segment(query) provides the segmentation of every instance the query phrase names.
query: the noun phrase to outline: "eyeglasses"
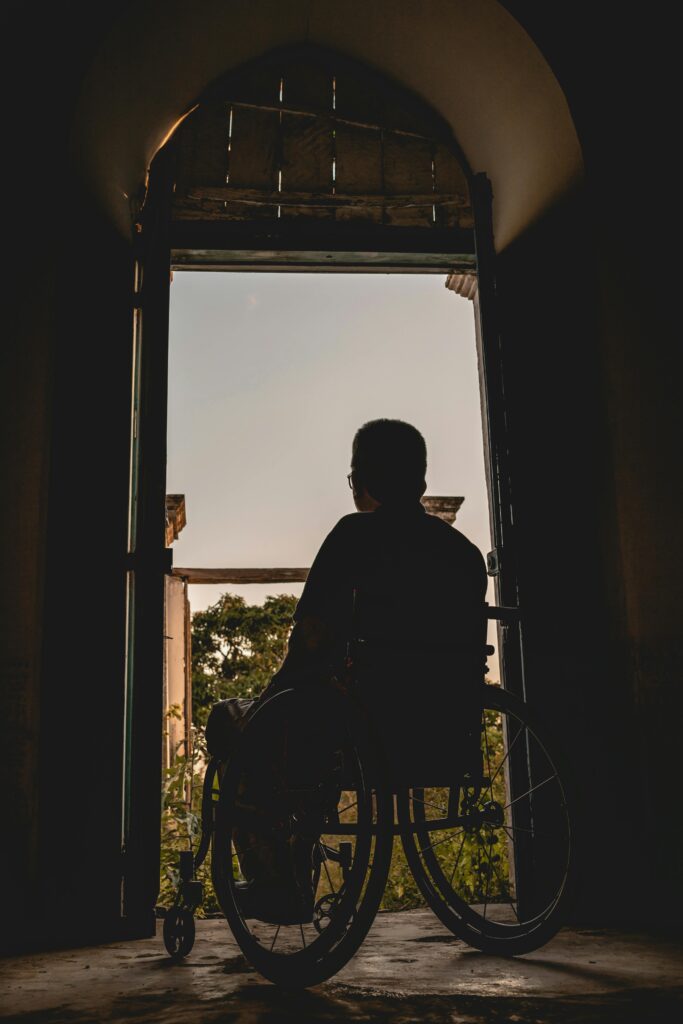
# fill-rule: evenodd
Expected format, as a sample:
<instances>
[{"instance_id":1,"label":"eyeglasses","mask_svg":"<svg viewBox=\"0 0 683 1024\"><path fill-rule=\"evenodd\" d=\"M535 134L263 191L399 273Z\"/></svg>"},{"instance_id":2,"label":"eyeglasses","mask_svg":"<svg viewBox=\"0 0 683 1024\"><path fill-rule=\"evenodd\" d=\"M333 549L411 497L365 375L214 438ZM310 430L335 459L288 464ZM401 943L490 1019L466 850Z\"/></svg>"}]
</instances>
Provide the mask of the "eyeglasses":
<instances>
[{"instance_id":1,"label":"eyeglasses","mask_svg":"<svg viewBox=\"0 0 683 1024\"><path fill-rule=\"evenodd\" d=\"M352 478L353 476L353 472L350 472L347 476L347 480L349 487L349 488L353 490L353 482Z\"/></svg>"}]
</instances>

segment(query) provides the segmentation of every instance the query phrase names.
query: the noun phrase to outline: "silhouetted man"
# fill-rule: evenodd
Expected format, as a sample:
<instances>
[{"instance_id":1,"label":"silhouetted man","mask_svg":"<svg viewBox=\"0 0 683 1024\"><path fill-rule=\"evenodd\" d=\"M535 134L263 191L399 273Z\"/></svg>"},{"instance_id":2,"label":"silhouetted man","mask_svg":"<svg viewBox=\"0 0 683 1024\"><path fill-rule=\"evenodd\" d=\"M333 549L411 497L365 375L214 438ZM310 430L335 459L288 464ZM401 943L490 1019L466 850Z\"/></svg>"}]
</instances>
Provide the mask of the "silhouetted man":
<instances>
[{"instance_id":1,"label":"silhouetted man","mask_svg":"<svg viewBox=\"0 0 683 1024\"><path fill-rule=\"evenodd\" d=\"M316 556L295 613L288 654L270 686L291 685L296 679L332 671L344 658L349 637L357 637L356 658L362 662L412 661L476 651L480 666L482 653L481 618L486 589L486 566L478 549L460 532L426 511L420 501L424 493L427 456L424 439L416 428L399 420L378 419L362 426L354 437L349 481L357 512L343 517L326 538Z\"/></svg>"},{"instance_id":2,"label":"silhouetted man","mask_svg":"<svg viewBox=\"0 0 683 1024\"><path fill-rule=\"evenodd\" d=\"M343 517L325 539L315 559L294 615L294 623L285 660L262 696L284 688L331 678L343 667L349 643L353 639L353 669L360 695L386 737L389 759L395 772L409 773L415 763L422 769L447 755L452 765L465 730L471 727L478 685L483 679L486 570L481 553L462 533L425 511L420 500L426 490L426 447L422 435L413 426L398 420L379 419L365 424L354 436L349 480L357 512ZM217 705L207 728L208 749L224 757L227 743L215 738L234 734L252 702L226 701ZM250 841L252 865L242 859L243 874L256 876L272 860L266 848L262 858ZM252 915L269 919L267 910L260 905ZM272 883L269 899L277 901Z\"/></svg>"}]
</instances>

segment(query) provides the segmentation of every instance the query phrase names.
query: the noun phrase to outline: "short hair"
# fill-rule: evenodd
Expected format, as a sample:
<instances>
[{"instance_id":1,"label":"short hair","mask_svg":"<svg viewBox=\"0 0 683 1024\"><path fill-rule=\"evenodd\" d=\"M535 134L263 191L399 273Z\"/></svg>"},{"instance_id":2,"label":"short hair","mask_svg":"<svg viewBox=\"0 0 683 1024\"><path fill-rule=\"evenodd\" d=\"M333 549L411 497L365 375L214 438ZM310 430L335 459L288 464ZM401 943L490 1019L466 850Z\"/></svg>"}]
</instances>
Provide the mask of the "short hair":
<instances>
[{"instance_id":1,"label":"short hair","mask_svg":"<svg viewBox=\"0 0 683 1024\"><path fill-rule=\"evenodd\" d=\"M366 423L357 431L353 440L351 465L354 474L372 496L379 502L414 498L419 499L424 491L427 462L427 452L424 438L415 427L403 421L394 419L378 419Z\"/></svg>"}]
</instances>

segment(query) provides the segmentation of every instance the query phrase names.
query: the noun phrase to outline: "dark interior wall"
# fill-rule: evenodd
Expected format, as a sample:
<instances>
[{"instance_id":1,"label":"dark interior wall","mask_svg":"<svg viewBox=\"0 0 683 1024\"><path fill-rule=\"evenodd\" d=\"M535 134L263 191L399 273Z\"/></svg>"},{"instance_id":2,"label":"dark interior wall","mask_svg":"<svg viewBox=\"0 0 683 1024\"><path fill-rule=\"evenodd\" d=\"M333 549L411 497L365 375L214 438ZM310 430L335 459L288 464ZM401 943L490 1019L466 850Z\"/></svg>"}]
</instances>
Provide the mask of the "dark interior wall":
<instances>
[{"instance_id":1,"label":"dark interior wall","mask_svg":"<svg viewBox=\"0 0 683 1024\"><path fill-rule=\"evenodd\" d=\"M33 661L26 691L15 707L30 732L31 746L16 787L10 787L11 855L9 901L19 923L13 939L53 943L111 935L120 910L120 844L123 711L123 659L125 623L124 558L126 546L131 355L131 250L77 190L71 190L69 207L75 216L74 227L62 239L49 302L39 286L18 299L30 312L30 345L30 374L21 366L15 395L22 412L7 435L30 447L30 457L15 475L25 490L10 506L18 521L9 545L20 596L35 587L32 607L13 608L11 618L33 625ZM9 737L16 749L24 736L14 724ZM27 438L23 429L29 416L32 426ZM27 578L25 564L36 569Z\"/></svg>"},{"instance_id":2,"label":"dark interior wall","mask_svg":"<svg viewBox=\"0 0 683 1024\"><path fill-rule=\"evenodd\" d=\"M13 880L8 892L10 905L17 896L17 910L23 905L37 878L38 771L37 752L41 737L39 729L45 539L49 461L46 440L50 417L51 367L50 323L54 308L56 290L54 261L49 257L40 263L38 274L32 273L37 261L26 260L16 276L11 301L5 304L4 335L0 352L0 380L3 386L0 407L0 490L2 506L2 528L0 532L0 749L2 753L6 837L3 841L3 877Z\"/></svg>"},{"instance_id":3,"label":"dark interior wall","mask_svg":"<svg viewBox=\"0 0 683 1024\"><path fill-rule=\"evenodd\" d=\"M65 244L58 278L59 296L53 379L55 397L51 441L40 728L42 736L39 779L40 823L40 874L48 903L57 911L60 931L66 922L94 933L120 914L121 797L123 717L123 658L125 630L125 566L130 419L132 262L130 245L116 235L83 195L74 194L71 209L78 210L77 227Z\"/></svg>"},{"instance_id":4,"label":"dark interior wall","mask_svg":"<svg viewBox=\"0 0 683 1024\"><path fill-rule=\"evenodd\" d=\"M583 843L583 917L672 920L680 906L678 784L681 545L679 483L680 393L674 362L678 346L677 292L667 274L670 200L666 87L644 72L643 47L654 48L641 21L621 10L618 35L598 23L586 4L536 5L522 2L505 4L534 37L560 77L576 121L586 160L586 188L550 214L499 256L498 275L510 418L530 694L555 718L581 759L577 764ZM0 718L7 734L2 747L10 767L7 795L9 910L17 924L11 943L76 941L116 934L119 923L121 767L125 548L130 374L131 248L99 213L69 168L67 125L81 75L101 28L84 4L66 4L36 39L24 9L14 38L26 40L35 84L61 116L44 119L36 134L34 100L17 96L7 113L29 204L10 204L4 223L16 247L6 322L3 410L3 685ZM643 171L642 152L658 155L652 173ZM639 157L633 155L634 120L638 123ZM633 53L642 55L635 76Z\"/></svg>"},{"instance_id":5,"label":"dark interior wall","mask_svg":"<svg viewBox=\"0 0 683 1024\"><path fill-rule=\"evenodd\" d=\"M588 3L541 5L522 0L506 0L505 5L527 30L551 64L566 95L583 150L587 181L581 210L586 223L583 239L568 248L573 259L560 259L561 234L548 246L538 245L528 278L534 292L532 315L546 307L550 349L560 337L560 358L564 364L570 349L584 351L584 370L594 367L599 409L595 422L594 491L576 495L574 484L591 464L591 428L583 398L573 409L561 401L553 418L561 438L561 414L574 416L580 473L567 479L565 501L575 508L560 534L584 536L589 516L597 525L601 572L583 592L583 604L593 617L595 666L607 655L589 697L587 727L605 738L590 790L598 790L604 817L615 822L607 850L619 847L621 854L595 867L596 887L606 893L606 912L643 920L672 922L680 911L682 886L676 851L681 848L681 817L671 809L677 802L678 755L683 707L680 687L682 578L680 439L683 435L679 370L680 326L677 241L672 219L675 197L677 62L669 47L666 16L658 6L646 20L636 8L598 11ZM572 563L552 569L557 592L564 593L573 575ZM547 278L547 256L564 278L561 284ZM599 358L597 367L588 357L587 337ZM576 328L571 338L564 327L568 321ZM515 252L501 256L501 270ZM553 316L551 296L558 296Z\"/></svg>"},{"instance_id":6,"label":"dark interior wall","mask_svg":"<svg viewBox=\"0 0 683 1024\"><path fill-rule=\"evenodd\" d=\"M624 630L618 542L614 532L615 500L608 421L604 400L606 384L598 322L599 302L596 274L585 260L586 240L592 230L585 213L586 194L582 189L557 207L498 257L497 272L513 488L513 501L528 699L548 722L566 753L574 785L576 861L580 874L575 914L579 920L612 920L634 916L634 904L622 898L637 865L638 825L631 811L638 770L633 757L634 709L623 652Z\"/></svg>"},{"instance_id":7,"label":"dark interior wall","mask_svg":"<svg viewBox=\"0 0 683 1024\"><path fill-rule=\"evenodd\" d=\"M1 944L10 948L79 941L115 934L120 902L120 835L124 590L131 342L131 248L96 209L73 171L70 155L69 122L85 67L105 25L89 5L69 4L42 10L39 32L30 5L10 5L5 29L24 58L22 83L6 82L7 112L4 125L16 156L7 191L14 197L2 213L5 238L11 241L11 260L4 273L6 293L2 355L2 575L1 579L2 685L0 692L4 794L2 860L8 926ZM19 178L25 198L22 202L16 189Z\"/></svg>"}]
</instances>

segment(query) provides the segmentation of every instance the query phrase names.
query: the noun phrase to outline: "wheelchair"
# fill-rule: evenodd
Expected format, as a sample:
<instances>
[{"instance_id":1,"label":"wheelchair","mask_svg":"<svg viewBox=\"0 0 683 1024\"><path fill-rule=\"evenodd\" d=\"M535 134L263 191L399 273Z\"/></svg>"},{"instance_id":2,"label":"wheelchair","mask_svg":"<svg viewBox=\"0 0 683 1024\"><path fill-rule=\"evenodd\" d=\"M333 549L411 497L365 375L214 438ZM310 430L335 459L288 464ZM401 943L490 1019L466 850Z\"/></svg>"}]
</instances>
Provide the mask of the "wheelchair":
<instances>
[{"instance_id":1,"label":"wheelchair","mask_svg":"<svg viewBox=\"0 0 683 1024\"><path fill-rule=\"evenodd\" d=\"M181 880L175 904L164 920L164 942L171 957L182 958L192 950L195 912L201 901L201 884L194 876L210 850L212 881L225 918L246 960L265 978L282 987L303 988L325 981L339 971L359 949L380 907L390 868L394 839L400 839L408 865L425 902L453 935L485 953L508 956L529 952L545 944L561 927L569 890L571 833L566 776L546 731L523 701L496 685L480 684L467 756L441 736L423 763L387 757L386 745L352 678L350 684L282 690L256 705L248 717L239 744L227 763L210 761L204 779L201 841L196 855L181 853ZM283 851L293 865L293 877L309 879L314 898L308 912L293 924L273 924L248 916L240 890L246 886L239 866L258 837L266 837L271 848ZM244 780L259 775L258 786L245 789ZM498 617L502 609L489 609L488 618Z\"/></svg>"}]
</instances>

